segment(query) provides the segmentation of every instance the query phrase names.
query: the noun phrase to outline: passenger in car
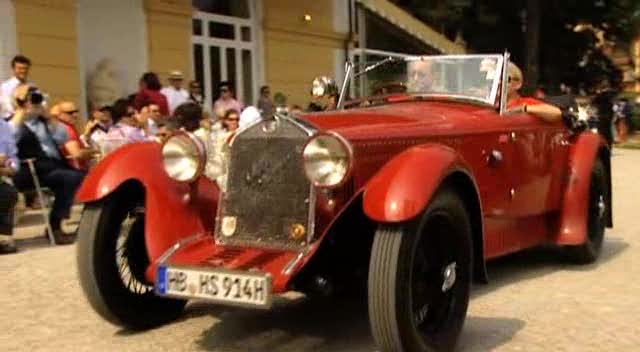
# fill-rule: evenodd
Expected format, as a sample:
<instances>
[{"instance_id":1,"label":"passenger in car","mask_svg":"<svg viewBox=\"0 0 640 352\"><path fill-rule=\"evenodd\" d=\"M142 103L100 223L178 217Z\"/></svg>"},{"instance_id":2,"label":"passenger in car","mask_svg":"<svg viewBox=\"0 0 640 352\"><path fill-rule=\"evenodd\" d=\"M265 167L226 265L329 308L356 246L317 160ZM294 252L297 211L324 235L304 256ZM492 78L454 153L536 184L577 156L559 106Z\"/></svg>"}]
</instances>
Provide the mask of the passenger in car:
<instances>
[{"instance_id":1,"label":"passenger in car","mask_svg":"<svg viewBox=\"0 0 640 352\"><path fill-rule=\"evenodd\" d=\"M514 64L510 62L509 67L509 73L507 95L507 112L523 112L535 115L547 122L556 122L562 120L562 111L558 107L546 103L540 100L530 97L522 97L519 92L523 85L523 75L521 70Z\"/></svg>"}]
</instances>

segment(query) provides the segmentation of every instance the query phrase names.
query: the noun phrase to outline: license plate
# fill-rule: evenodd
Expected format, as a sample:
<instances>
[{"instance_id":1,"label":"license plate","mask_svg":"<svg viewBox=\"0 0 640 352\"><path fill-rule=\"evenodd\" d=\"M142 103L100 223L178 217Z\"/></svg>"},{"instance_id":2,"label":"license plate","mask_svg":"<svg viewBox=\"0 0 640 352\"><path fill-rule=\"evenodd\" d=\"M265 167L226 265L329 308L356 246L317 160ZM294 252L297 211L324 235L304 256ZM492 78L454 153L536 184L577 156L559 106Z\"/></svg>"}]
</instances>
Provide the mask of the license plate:
<instances>
[{"instance_id":1,"label":"license plate","mask_svg":"<svg viewBox=\"0 0 640 352\"><path fill-rule=\"evenodd\" d=\"M234 305L250 306L261 308L268 308L271 303L271 277L263 273L259 273L239 271L232 271L224 269L199 269L174 266L159 266L155 292L159 295L180 298L196 298Z\"/></svg>"}]
</instances>

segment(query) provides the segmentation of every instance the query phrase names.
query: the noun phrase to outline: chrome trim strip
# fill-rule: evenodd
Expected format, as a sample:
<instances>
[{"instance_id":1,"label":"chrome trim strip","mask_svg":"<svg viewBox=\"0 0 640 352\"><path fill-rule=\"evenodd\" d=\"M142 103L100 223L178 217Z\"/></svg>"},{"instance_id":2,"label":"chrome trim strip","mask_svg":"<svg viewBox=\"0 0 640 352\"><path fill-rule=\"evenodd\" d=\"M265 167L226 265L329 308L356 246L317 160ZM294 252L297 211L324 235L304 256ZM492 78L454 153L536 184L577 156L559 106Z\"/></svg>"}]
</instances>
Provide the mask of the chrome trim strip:
<instances>
[{"instance_id":1,"label":"chrome trim strip","mask_svg":"<svg viewBox=\"0 0 640 352\"><path fill-rule=\"evenodd\" d=\"M283 268L282 273L285 275L290 276L293 271L295 268L305 256L305 252L299 252L299 254L294 258Z\"/></svg>"},{"instance_id":2,"label":"chrome trim strip","mask_svg":"<svg viewBox=\"0 0 640 352\"><path fill-rule=\"evenodd\" d=\"M510 56L509 52L505 51L504 56L502 74L502 79L501 96L499 110L499 115L505 115L507 108L507 91L508 87L509 69Z\"/></svg>"},{"instance_id":3,"label":"chrome trim strip","mask_svg":"<svg viewBox=\"0 0 640 352\"><path fill-rule=\"evenodd\" d=\"M504 76L503 75L504 63L504 59L506 59L502 56L498 59L498 63L497 66L498 66L497 70L494 74L495 76L496 74L498 79L494 79L491 90L489 98L494 105L495 107L495 103L497 95L498 90L501 83L500 77Z\"/></svg>"},{"instance_id":4,"label":"chrome trim strip","mask_svg":"<svg viewBox=\"0 0 640 352\"><path fill-rule=\"evenodd\" d=\"M351 80L352 79L350 79L353 68L353 64L349 61L347 61L345 65L345 75L339 96L338 101L336 105L336 109L341 109L344 102L347 89L348 86Z\"/></svg>"},{"instance_id":5,"label":"chrome trim strip","mask_svg":"<svg viewBox=\"0 0 640 352\"><path fill-rule=\"evenodd\" d=\"M199 233L183 239L176 243L166 251L162 254L156 262L159 264L165 264L167 260L171 257L180 249L201 239L205 237L205 234Z\"/></svg>"}]
</instances>

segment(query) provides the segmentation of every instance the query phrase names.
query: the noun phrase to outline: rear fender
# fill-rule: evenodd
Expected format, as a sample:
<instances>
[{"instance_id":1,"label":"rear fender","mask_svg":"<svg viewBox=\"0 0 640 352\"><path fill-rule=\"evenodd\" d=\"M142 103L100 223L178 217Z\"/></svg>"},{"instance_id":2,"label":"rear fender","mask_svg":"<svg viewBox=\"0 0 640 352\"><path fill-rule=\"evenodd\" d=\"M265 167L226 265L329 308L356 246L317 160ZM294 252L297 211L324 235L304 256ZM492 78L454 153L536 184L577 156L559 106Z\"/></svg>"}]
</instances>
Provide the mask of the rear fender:
<instances>
[{"instance_id":1,"label":"rear fender","mask_svg":"<svg viewBox=\"0 0 640 352\"><path fill-rule=\"evenodd\" d=\"M564 192L562 205L560 211L559 229L556 238L556 243L560 245L579 245L585 242L587 238L587 223L589 194L592 171L596 160L601 159L607 171L607 179L609 190L609 196L607 200L609 212L608 225L612 226L611 215L611 186L609 154L609 150L606 143L598 133L584 133L578 136L569 154L568 180Z\"/></svg>"},{"instance_id":2,"label":"rear fender","mask_svg":"<svg viewBox=\"0 0 640 352\"><path fill-rule=\"evenodd\" d=\"M165 251L185 237L212 230L217 207L218 189L214 182L202 177L192 184L179 183L168 177L163 167L160 143L140 143L125 146L110 154L88 174L76 196L79 201L85 203L98 202L113 192L117 192L124 183L137 182L144 188L145 198L145 237L148 254L151 262L155 262Z\"/></svg>"}]
</instances>

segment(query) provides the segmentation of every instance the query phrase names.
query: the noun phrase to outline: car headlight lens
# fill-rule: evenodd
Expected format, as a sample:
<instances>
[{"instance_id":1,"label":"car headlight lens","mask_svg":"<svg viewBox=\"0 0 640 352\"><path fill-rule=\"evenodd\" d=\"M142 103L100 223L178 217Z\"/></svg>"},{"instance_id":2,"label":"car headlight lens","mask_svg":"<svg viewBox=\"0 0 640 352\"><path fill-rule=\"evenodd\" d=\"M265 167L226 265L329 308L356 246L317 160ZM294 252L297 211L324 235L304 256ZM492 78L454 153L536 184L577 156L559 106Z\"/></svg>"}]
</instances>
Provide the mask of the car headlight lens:
<instances>
[{"instance_id":1,"label":"car headlight lens","mask_svg":"<svg viewBox=\"0 0 640 352\"><path fill-rule=\"evenodd\" d=\"M317 187L329 188L339 186L347 177L351 168L351 148L347 141L338 135L328 134L321 134L314 137L308 142L303 151L303 158L305 173L313 185Z\"/></svg>"},{"instance_id":2,"label":"car headlight lens","mask_svg":"<svg viewBox=\"0 0 640 352\"><path fill-rule=\"evenodd\" d=\"M202 174L205 164L205 156L204 147L201 140L195 136L185 133L179 133L169 138L162 147L162 152L164 168L168 175L173 179L180 182L192 182Z\"/></svg>"}]
</instances>

